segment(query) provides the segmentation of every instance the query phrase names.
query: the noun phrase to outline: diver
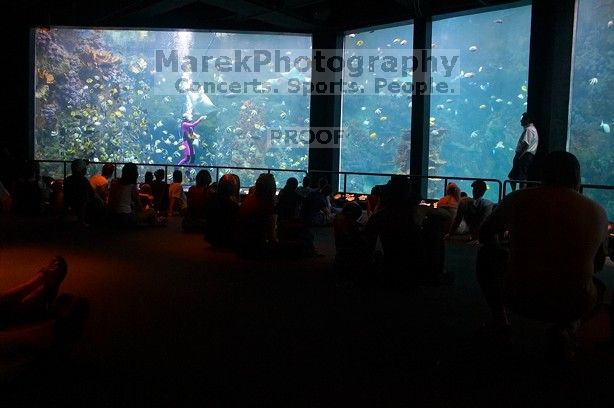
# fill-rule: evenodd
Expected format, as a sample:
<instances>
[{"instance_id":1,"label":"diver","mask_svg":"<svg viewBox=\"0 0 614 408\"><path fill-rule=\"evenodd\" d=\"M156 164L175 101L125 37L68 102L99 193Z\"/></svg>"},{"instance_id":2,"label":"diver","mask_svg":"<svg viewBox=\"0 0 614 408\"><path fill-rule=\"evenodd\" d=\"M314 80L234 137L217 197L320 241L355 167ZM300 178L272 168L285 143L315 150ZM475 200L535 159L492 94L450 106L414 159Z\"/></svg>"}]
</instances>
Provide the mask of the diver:
<instances>
[{"instance_id":1,"label":"diver","mask_svg":"<svg viewBox=\"0 0 614 408\"><path fill-rule=\"evenodd\" d=\"M199 138L199 135L194 132L194 128L203 120L205 119L205 115L200 117L195 121L192 121L192 115L188 113L183 115L180 127L180 131L183 142L183 158L179 161L178 165L193 164L195 160L195 153L194 140Z\"/></svg>"}]
</instances>

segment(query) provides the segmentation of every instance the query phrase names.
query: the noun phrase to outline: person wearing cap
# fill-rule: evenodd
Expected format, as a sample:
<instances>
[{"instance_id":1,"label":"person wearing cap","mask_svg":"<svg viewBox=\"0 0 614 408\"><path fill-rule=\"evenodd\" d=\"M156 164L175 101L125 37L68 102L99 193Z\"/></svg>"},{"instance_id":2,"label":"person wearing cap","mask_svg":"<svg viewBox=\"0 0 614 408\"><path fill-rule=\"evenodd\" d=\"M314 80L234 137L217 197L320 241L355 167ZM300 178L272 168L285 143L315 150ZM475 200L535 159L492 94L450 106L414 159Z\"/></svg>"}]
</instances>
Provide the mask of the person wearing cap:
<instances>
[{"instance_id":1,"label":"person wearing cap","mask_svg":"<svg viewBox=\"0 0 614 408\"><path fill-rule=\"evenodd\" d=\"M464 220L466 227L464 230L468 230L472 241L476 241L479 237L479 232L482 225L486 219L491 213L493 209L493 203L483 197L488 188L484 180L478 179L471 184L472 190L472 198L468 197L462 198L458 206L458 209L449 232L446 237L456 233Z\"/></svg>"},{"instance_id":2,"label":"person wearing cap","mask_svg":"<svg viewBox=\"0 0 614 408\"><path fill-rule=\"evenodd\" d=\"M101 198L97 195L86 177L87 167L87 162L82 159L74 159L71 164L71 171L72 175L67 177L64 182L64 205L66 210L75 214L78 218L80 223L86 225L96 220L104 211L104 204Z\"/></svg>"},{"instance_id":3,"label":"person wearing cap","mask_svg":"<svg viewBox=\"0 0 614 408\"><path fill-rule=\"evenodd\" d=\"M195 150L193 142L198 136L194 131L194 129L199 123L205 119L205 116L201 116L196 120L192 122L192 115L188 113L183 115L182 120L180 127L180 130L183 141L183 156L177 165L189 164L193 164L195 160Z\"/></svg>"}]
</instances>

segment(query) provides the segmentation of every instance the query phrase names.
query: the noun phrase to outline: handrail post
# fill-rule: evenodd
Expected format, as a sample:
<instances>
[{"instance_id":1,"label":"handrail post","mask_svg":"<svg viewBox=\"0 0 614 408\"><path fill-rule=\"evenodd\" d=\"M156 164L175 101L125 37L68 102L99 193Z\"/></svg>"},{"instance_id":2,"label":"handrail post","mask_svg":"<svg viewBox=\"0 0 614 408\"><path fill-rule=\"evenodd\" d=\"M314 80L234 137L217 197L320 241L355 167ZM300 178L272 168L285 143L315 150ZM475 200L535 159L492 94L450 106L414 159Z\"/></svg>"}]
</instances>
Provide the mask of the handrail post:
<instances>
[{"instance_id":1,"label":"handrail post","mask_svg":"<svg viewBox=\"0 0 614 408\"><path fill-rule=\"evenodd\" d=\"M67 163L66 161L63 161L63 171L64 179L66 179L67 175L67 171L66 167Z\"/></svg>"},{"instance_id":2,"label":"handrail post","mask_svg":"<svg viewBox=\"0 0 614 408\"><path fill-rule=\"evenodd\" d=\"M216 181L219 182L219 167L217 166L215 167L216 173Z\"/></svg>"},{"instance_id":3,"label":"handrail post","mask_svg":"<svg viewBox=\"0 0 614 408\"><path fill-rule=\"evenodd\" d=\"M347 173L344 173L343 191L344 197L347 193Z\"/></svg>"}]
</instances>

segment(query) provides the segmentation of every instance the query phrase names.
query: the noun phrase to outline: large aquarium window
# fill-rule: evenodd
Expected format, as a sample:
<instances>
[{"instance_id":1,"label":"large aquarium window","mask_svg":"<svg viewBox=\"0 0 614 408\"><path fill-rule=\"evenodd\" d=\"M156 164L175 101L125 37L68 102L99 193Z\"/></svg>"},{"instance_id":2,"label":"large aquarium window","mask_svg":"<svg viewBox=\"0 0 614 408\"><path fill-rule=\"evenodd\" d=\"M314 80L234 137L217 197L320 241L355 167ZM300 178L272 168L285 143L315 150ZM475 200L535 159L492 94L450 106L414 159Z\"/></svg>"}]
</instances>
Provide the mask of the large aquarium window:
<instances>
[{"instance_id":1,"label":"large aquarium window","mask_svg":"<svg viewBox=\"0 0 614 408\"><path fill-rule=\"evenodd\" d=\"M512 165L515 147L522 130L519 119L526 109L531 15L531 6L519 7L442 19L432 22L432 47L458 51L460 71L452 81L461 83L459 93L455 95L432 95L430 109L429 161L428 168L429 175L494 178L501 180L506 179ZM435 198L442 196L444 192L443 181L431 180L428 185L428 197ZM493 183L485 196L492 200L497 200L497 189ZM460 187L470 195L470 188Z\"/></svg>"},{"instance_id":2,"label":"large aquarium window","mask_svg":"<svg viewBox=\"0 0 614 408\"><path fill-rule=\"evenodd\" d=\"M311 36L301 35L249 34L210 32L53 28L34 30L34 115L33 119L34 157L41 160L84 158L94 162L134 162L148 164L257 167L306 170L308 161L308 142L286 138L286 130L309 127L310 96L300 92L271 92L289 81L310 81ZM245 172L241 184L251 185L260 172ZM297 174L275 173L280 185L286 178Z\"/></svg>"},{"instance_id":3,"label":"large aquarium window","mask_svg":"<svg viewBox=\"0 0 614 408\"><path fill-rule=\"evenodd\" d=\"M412 82L408 72L402 72L401 65L382 70L380 63L385 57L394 58L398 61L404 56L411 56L413 47L413 25L409 23L393 27L346 34L344 40L344 59L352 62L352 58L363 57L365 70L350 70L353 65L349 62L344 65L343 82L355 84L359 92L346 92L342 97L342 135L340 153L340 170L354 172L409 174L411 114L411 93L387 87L392 83ZM349 175L347 181L347 191L369 193L374 185L384 183L390 178L374 176L355 176ZM369 58L378 60L374 64L373 72L369 72L367 62ZM340 177L340 188L342 188L343 179Z\"/></svg>"},{"instance_id":4,"label":"large aquarium window","mask_svg":"<svg viewBox=\"0 0 614 408\"><path fill-rule=\"evenodd\" d=\"M578 157L581 166L582 182L592 184L603 184L614 185L614 141L611 128L614 124L614 100L611 95L611 91L614 86L614 11L614 0L578 0L577 7L571 97L571 106L568 145L568 150ZM590 196L606 208L610 220L614 220L614 192L601 190L590 189Z\"/></svg>"}]
</instances>

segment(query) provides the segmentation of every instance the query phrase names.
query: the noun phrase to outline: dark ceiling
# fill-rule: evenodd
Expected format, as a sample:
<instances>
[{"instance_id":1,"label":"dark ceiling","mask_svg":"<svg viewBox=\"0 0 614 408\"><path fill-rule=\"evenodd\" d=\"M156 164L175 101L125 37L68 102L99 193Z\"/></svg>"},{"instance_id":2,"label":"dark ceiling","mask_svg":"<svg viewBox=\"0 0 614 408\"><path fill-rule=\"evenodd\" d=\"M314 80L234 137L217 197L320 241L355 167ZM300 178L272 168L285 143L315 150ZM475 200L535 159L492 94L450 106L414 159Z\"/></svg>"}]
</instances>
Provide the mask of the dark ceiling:
<instances>
[{"instance_id":1,"label":"dark ceiling","mask_svg":"<svg viewBox=\"0 0 614 408\"><path fill-rule=\"evenodd\" d=\"M14 11L13 16L24 25L33 26L37 25L50 26L57 25L115 27L159 27L296 32L313 32L323 30L343 30L407 20L417 16L456 12L479 7L495 6L512 2L508 0L364 0L360 1L310 0L105 0L101 1L69 0L50 1L38 0L10 1Z\"/></svg>"}]
</instances>

